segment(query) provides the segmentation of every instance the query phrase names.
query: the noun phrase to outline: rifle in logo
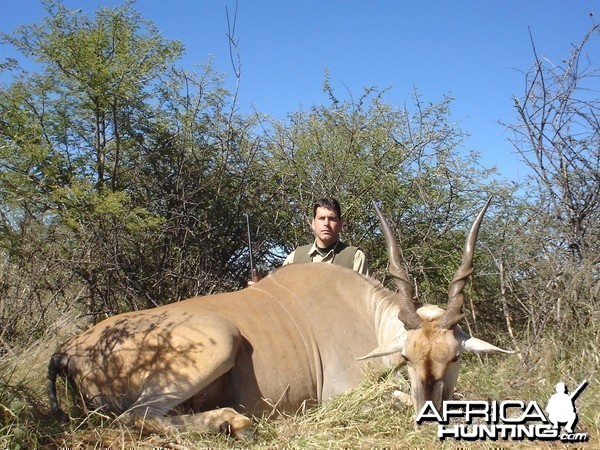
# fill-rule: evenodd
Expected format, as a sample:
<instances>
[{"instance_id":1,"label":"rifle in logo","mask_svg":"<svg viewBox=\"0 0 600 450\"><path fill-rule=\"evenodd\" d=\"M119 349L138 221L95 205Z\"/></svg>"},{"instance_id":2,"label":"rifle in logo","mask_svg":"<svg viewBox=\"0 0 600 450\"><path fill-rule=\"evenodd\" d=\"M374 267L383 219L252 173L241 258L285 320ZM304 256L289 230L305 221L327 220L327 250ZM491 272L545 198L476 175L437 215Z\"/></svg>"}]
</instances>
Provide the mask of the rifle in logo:
<instances>
[{"instance_id":1,"label":"rifle in logo","mask_svg":"<svg viewBox=\"0 0 600 450\"><path fill-rule=\"evenodd\" d=\"M578 419L574 402L579 395L588 384L588 380L584 380L570 395L567 392L566 385L561 382L556 385L556 393L552 395L546 408L549 421L553 424L553 428L558 429L560 423L565 423L565 431L568 433L573 433L573 429Z\"/></svg>"},{"instance_id":2,"label":"rifle in logo","mask_svg":"<svg viewBox=\"0 0 600 450\"><path fill-rule=\"evenodd\" d=\"M575 390L570 396L571 400L574 401L585 387L587 387L587 386L589 382L588 380L584 380Z\"/></svg>"}]
</instances>

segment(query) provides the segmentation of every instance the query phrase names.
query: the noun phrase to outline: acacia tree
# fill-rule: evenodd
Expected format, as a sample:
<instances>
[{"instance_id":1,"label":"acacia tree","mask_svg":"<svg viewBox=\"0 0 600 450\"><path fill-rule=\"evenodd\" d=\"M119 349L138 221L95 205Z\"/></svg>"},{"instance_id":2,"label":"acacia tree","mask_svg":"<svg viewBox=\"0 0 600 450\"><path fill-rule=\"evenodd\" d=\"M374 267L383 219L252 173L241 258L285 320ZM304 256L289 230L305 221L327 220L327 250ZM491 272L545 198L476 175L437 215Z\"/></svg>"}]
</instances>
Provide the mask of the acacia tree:
<instances>
[{"instance_id":1,"label":"acacia tree","mask_svg":"<svg viewBox=\"0 0 600 450\"><path fill-rule=\"evenodd\" d=\"M24 249L35 246L35 254L53 256L52 265L73 284L73 277L86 283L87 294L75 294L75 301L85 300L91 316L154 305L215 288L216 280L229 275L225 269L232 258L229 252L216 252L209 259L204 230L216 230L222 208L213 208L214 215L200 213L208 203L230 204L225 197L237 194L235 173L243 162L237 155L245 149L245 121L224 112L226 93L208 68L204 78L211 82L197 82L172 66L183 50L178 42L163 40L155 28L127 5L113 10L100 9L93 20L82 13L68 10L58 2L47 2L48 17L39 25L23 26L10 35L1 36L28 57L40 62L40 73L19 75L0 95L2 106L0 193L2 201L3 244L7 250L7 266L20 266L10 273L39 273L32 267L20 271L33 262ZM183 220L190 204L198 206L191 229ZM61 286L47 282L49 291L62 291ZM30 300L14 300L13 305L32 305ZM208 273L212 273L212 283L202 283ZM35 288L36 295L51 297ZM200 261L196 266L180 261ZM170 202L176 190L178 202ZM189 238L171 240L186 233Z\"/></svg>"},{"instance_id":2,"label":"acacia tree","mask_svg":"<svg viewBox=\"0 0 600 450\"><path fill-rule=\"evenodd\" d=\"M534 64L525 75L526 90L523 96L514 101L518 122L507 127L513 132L511 140L523 161L532 170L526 208L520 208L522 229L513 244L518 246L519 252L508 257L505 266L511 273L506 277L507 287L515 292L515 308L523 310L530 321L528 328L534 337L539 337L550 322L567 337L575 322L586 328L597 310L600 219L600 105L597 85L600 73L595 59L591 54L591 43L599 38L600 26L594 25L561 63L555 64L540 56L533 44ZM565 323L571 323L571 327L563 328Z\"/></svg>"},{"instance_id":3,"label":"acacia tree","mask_svg":"<svg viewBox=\"0 0 600 450\"><path fill-rule=\"evenodd\" d=\"M181 42L164 40L151 23L143 20L129 5L112 9L101 8L97 11L93 20L80 11L70 11L59 2L51 0L46 3L47 16L40 25L21 26L11 35L4 34L3 38L26 56L43 65L44 71L43 82L47 89L43 114L55 114L54 127L46 135L52 145L60 149L67 159L84 159L83 166L94 171L90 174L98 191L102 191L107 181L114 192L124 185L120 181L120 171L124 152L135 128L131 126L144 111L143 106L153 84L183 52ZM49 125L43 120L44 127Z\"/></svg>"},{"instance_id":4,"label":"acacia tree","mask_svg":"<svg viewBox=\"0 0 600 450\"><path fill-rule=\"evenodd\" d=\"M368 254L372 276L385 281L387 257L378 222L371 205L374 200L380 202L398 236L406 265L416 279L422 301L446 302L446 288L460 260L465 230L470 226L472 216L483 204L488 194L485 179L491 172L478 166L477 154L461 155L459 149L465 134L450 118L451 98L445 98L438 104L426 102L415 92L412 105L397 109L382 101L383 92L368 88L358 99L339 100L326 80L324 91L331 100L330 104L290 114L286 120L271 123L263 142L271 158L267 163L277 182L277 194L282 208L278 213L282 217L281 242L276 256L281 257L297 245L311 239L309 224L312 219L311 204L320 196L333 196L341 201L345 223L342 239L362 248Z\"/></svg>"},{"instance_id":5,"label":"acacia tree","mask_svg":"<svg viewBox=\"0 0 600 450\"><path fill-rule=\"evenodd\" d=\"M554 221L553 245L577 260L585 260L598 253L596 236L600 199L600 103L597 86L600 73L594 59L586 53L587 45L599 36L600 26L595 24L560 66L553 64L538 55L534 44L534 66L525 74L527 90L521 99L515 99L515 108L520 122L512 126L514 146L533 173L539 209Z\"/></svg>"},{"instance_id":6,"label":"acacia tree","mask_svg":"<svg viewBox=\"0 0 600 450\"><path fill-rule=\"evenodd\" d=\"M148 113L148 100L154 82L182 52L181 44L164 40L150 23L144 21L127 5L113 10L99 9L93 21L80 11L70 11L58 2L50 1L46 3L47 17L38 25L20 26L12 35L3 35L4 40L41 65L42 73L22 77L22 85L36 94L16 107L25 110L39 128L38 153L42 155L45 166L62 168L60 174L44 172L44 181L48 191L35 197L46 204L48 211L72 232L78 251L70 251L63 261L71 263L69 269L88 283L88 312L109 311L115 307L114 294L109 287L120 270L119 251L126 241L124 230L142 232L148 215L141 206L131 204L125 191L128 186L130 153L136 146L139 137L135 124ZM24 145L9 134L7 138L16 155L25 156L23 149L33 144L30 139ZM7 91L8 97L13 95L16 84ZM154 225L153 221L146 221L146 226Z\"/></svg>"},{"instance_id":7,"label":"acacia tree","mask_svg":"<svg viewBox=\"0 0 600 450\"><path fill-rule=\"evenodd\" d=\"M53 255L57 273L67 274L75 291L73 303L87 301L87 312L95 319L101 315L152 306L198 294L237 288L248 278L245 212L250 212L254 223L261 225L254 238L277 235L270 220L257 220L273 211L264 201L269 196L268 181L251 119L236 112L235 97L223 88L223 78L209 67L195 74L174 67L174 61L182 51L180 43L163 40L155 29L127 5L113 10L100 9L93 20L79 12L69 11L58 2L48 2L48 18L39 25L22 27L3 38L29 57L42 62L40 73L25 74L0 92L3 122L0 185L4 226L22 239L5 241L14 251L7 264L13 267L23 261L25 244L36 243L38 255ZM42 231L30 232L21 216L39 225ZM84 282L85 290L78 291L73 280ZM61 239L44 238L50 230ZM29 301L16 300L13 304L28 305Z\"/></svg>"}]
</instances>

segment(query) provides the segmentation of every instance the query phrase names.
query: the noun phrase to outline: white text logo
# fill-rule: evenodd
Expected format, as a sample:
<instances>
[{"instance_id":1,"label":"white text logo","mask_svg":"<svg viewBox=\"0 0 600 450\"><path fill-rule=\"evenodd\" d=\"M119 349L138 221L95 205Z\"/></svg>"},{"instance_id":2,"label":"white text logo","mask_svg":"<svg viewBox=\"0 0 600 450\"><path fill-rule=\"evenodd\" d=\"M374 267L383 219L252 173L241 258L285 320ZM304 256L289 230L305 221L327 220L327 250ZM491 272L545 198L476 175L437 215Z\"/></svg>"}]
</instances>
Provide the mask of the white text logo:
<instances>
[{"instance_id":1,"label":"white text logo","mask_svg":"<svg viewBox=\"0 0 600 450\"><path fill-rule=\"evenodd\" d=\"M545 409L545 413L535 400L529 402L510 400L500 402L472 401L444 401L439 411L431 401L427 401L417 416L416 421L418 425L427 422L438 422L438 437L443 440L449 438L468 440L525 440L560 440L566 442L583 442L588 440L588 433L576 433L574 429L577 422L577 414L574 401L589 382L584 381L569 395L564 383L557 383L556 393L551 396Z\"/></svg>"}]
</instances>

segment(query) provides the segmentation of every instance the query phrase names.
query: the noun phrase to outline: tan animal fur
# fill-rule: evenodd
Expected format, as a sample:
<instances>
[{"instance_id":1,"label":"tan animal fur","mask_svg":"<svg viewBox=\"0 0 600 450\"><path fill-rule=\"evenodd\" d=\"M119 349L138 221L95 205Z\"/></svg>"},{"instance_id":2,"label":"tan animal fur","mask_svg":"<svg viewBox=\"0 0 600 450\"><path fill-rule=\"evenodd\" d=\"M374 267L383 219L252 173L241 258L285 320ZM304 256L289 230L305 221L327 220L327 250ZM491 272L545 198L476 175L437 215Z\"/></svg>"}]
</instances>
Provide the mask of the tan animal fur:
<instances>
[{"instance_id":1,"label":"tan animal fur","mask_svg":"<svg viewBox=\"0 0 600 450\"><path fill-rule=\"evenodd\" d=\"M81 396L87 406L131 417L142 417L167 428L186 428L224 430L241 437L250 429L251 421L245 415L268 415L278 412L295 412L309 403L319 403L358 385L367 368L365 359L375 359L374 364L393 366L408 360L415 409L427 399L438 401L449 398L454 389L462 351L505 351L479 340L466 336L444 310L427 304L417 310L413 304L412 291L399 281L400 294L386 289L379 282L336 265L309 263L282 267L251 287L240 291L190 299L152 309L121 314L105 320L62 345L52 357L49 366L49 393L51 408L59 419L67 420L59 406L55 386L57 375L63 375ZM393 274L398 278L398 255L392 244L390 248ZM389 247L391 236L387 227L386 236ZM388 225L381 214L384 228Z\"/></svg>"}]
</instances>

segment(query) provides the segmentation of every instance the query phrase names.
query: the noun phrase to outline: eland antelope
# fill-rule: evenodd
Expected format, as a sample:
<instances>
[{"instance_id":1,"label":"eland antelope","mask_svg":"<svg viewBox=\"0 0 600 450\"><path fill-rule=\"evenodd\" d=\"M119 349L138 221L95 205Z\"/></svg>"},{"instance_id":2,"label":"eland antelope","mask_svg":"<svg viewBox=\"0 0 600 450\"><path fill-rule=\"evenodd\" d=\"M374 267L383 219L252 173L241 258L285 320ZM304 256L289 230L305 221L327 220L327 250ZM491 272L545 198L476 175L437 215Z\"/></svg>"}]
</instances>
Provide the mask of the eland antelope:
<instances>
[{"instance_id":1,"label":"eland antelope","mask_svg":"<svg viewBox=\"0 0 600 450\"><path fill-rule=\"evenodd\" d=\"M418 410L428 399L437 404L451 397L457 379L461 352L508 352L476 338L469 337L460 329L465 281L472 272L473 250L478 230L489 200L470 229L460 266L449 288L449 300L446 310L431 305L415 306L412 285L400 263L398 248L388 224L377 207L389 253L391 274L396 280L398 292L391 291L377 281L340 266L314 263L294 264L280 268L254 285L240 291L193 298L152 309L121 314L107 319L63 344L51 358L49 365L49 396L51 408L58 419L66 421L67 417L59 406L56 391L57 376L62 375L87 406L128 417L143 418L165 428L190 428L200 430L224 430L241 438L252 427L248 415L268 415L278 412L294 412L311 402L323 402L358 385L364 377L368 358L379 364L395 367L407 361L414 407Z\"/></svg>"}]
</instances>

